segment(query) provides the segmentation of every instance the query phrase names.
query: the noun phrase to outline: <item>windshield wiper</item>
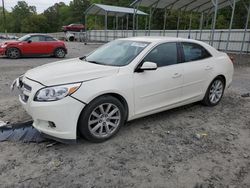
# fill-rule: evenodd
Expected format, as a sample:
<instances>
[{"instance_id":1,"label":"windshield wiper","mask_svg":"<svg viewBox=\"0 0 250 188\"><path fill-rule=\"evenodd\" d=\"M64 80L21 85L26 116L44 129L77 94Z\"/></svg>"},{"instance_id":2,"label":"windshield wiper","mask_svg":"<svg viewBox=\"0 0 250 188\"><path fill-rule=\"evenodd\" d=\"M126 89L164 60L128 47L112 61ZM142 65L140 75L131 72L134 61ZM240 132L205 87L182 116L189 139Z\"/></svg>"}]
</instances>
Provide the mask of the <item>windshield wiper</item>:
<instances>
[{"instance_id":1,"label":"windshield wiper","mask_svg":"<svg viewBox=\"0 0 250 188\"><path fill-rule=\"evenodd\" d=\"M85 59L87 62L97 64L102 64L102 63L95 61L89 61Z\"/></svg>"},{"instance_id":2,"label":"windshield wiper","mask_svg":"<svg viewBox=\"0 0 250 188\"><path fill-rule=\"evenodd\" d=\"M85 61L91 63L102 65L105 65L103 63L95 61L88 60L87 61L86 56L81 57L79 59L83 61Z\"/></svg>"},{"instance_id":3,"label":"windshield wiper","mask_svg":"<svg viewBox=\"0 0 250 188\"><path fill-rule=\"evenodd\" d=\"M78 58L81 60L86 60L86 56L84 56L82 57Z\"/></svg>"}]
</instances>

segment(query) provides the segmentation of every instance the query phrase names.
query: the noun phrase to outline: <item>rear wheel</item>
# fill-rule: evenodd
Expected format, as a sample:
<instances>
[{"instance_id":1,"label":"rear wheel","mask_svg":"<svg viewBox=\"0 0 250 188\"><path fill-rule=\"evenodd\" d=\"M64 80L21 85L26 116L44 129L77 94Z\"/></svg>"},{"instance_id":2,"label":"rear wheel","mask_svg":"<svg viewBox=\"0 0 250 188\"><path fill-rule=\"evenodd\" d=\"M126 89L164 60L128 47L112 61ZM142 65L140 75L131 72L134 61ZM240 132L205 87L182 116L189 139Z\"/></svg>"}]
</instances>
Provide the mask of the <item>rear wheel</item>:
<instances>
[{"instance_id":1,"label":"rear wheel","mask_svg":"<svg viewBox=\"0 0 250 188\"><path fill-rule=\"evenodd\" d=\"M54 57L60 58L64 58L66 54L65 50L63 48L60 48L56 49L54 55L56 56Z\"/></svg>"},{"instance_id":2,"label":"rear wheel","mask_svg":"<svg viewBox=\"0 0 250 188\"><path fill-rule=\"evenodd\" d=\"M15 48L9 48L8 50L7 48L6 54L8 58L15 59L20 58L21 54L19 49Z\"/></svg>"},{"instance_id":3,"label":"rear wheel","mask_svg":"<svg viewBox=\"0 0 250 188\"><path fill-rule=\"evenodd\" d=\"M218 77L214 79L207 90L206 94L202 102L204 104L208 106L214 106L218 104L222 98L223 94L224 94L225 82L223 78L219 77Z\"/></svg>"},{"instance_id":4,"label":"rear wheel","mask_svg":"<svg viewBox=\"0 0 250 188\"><path fill-rule=\"evenodd\" d=\"M88 140L94 142L103 142L107 140L116 134L124 123L125 119L125 110L123 106L119 100L111 96L103 96L96 99L87 106L86 107L82 113L79 120L79 130L82 135Z\"/></svg>"}]
</instances>

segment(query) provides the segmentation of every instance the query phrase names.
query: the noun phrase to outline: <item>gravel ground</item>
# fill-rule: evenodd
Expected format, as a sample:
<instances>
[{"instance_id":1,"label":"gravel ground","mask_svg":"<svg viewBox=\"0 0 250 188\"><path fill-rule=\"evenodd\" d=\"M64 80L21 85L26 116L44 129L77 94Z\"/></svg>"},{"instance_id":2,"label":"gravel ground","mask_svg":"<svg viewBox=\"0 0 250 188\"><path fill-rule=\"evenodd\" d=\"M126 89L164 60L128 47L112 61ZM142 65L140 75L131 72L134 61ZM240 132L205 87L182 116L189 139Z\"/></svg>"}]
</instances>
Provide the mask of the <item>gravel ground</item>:
<instances>
[{"instance_id":1,"label":"gravel ground","mask_svg":"<svg viewBox=\"0 0 250 188\"><path fill-rule=\"evenodd\" d=\"M250 58L245 56L238 59L241 65L236 67L234 80L231 88L227 90L223 99L218 106L211 108L202 106L198 103L171 110L130 122L124 126L116 137L104 143L98 144L89 143L83 140L74 145L58 144L50 148L46 148L46 143L38 144L30 144L10 142L0 143L0 187L102 187L140 187L199 188L204 187L215 188L250 188L250 98L244 98L240 95L250 92ZM17 60L11 60L4 58L0 58L0 120L15 122L20 122L31 119L21 107L15 95L10 93L9 86L15 78L29 69L40 65L58 60L54 58L25 58ZM86 45L75 43L68 43L69 53L67 58L81 56L95 49L99 45ZM205 135L197 139L196 134Z\"/></svg>"}]
</instances>

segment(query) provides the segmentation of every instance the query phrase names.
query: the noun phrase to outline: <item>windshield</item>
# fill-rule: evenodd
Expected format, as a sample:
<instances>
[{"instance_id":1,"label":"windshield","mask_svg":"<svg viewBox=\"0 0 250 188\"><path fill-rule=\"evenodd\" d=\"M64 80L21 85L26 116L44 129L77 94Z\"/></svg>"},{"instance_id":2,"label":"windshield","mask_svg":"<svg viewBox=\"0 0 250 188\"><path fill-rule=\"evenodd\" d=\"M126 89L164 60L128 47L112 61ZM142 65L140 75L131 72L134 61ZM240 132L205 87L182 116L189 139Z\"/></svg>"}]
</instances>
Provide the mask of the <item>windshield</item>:
<instances>
[{"instance_id":1,"label":"windshield","mask_svg":"<svg viewBox=\"0 0 250 188\"><path fill-rule=\"evenodd\" d=\"M30 39L30 35L26 35L18 39L18 41L26 41L29 37Z\"/></svg>"},{"instance_id":2,"label":"windshield","mask_svg":"<svg viewBox=\"0 0 250 188\"><path fill-rule=\"evenodd\" d=\"M145 42L128 41L122 40L117 40L109 43L108 43L95 51L91 54L85 58L86 61L98 64L114 66L124 66L128 64L147 47L149 43Z\"/></svg>"}]
</instances>

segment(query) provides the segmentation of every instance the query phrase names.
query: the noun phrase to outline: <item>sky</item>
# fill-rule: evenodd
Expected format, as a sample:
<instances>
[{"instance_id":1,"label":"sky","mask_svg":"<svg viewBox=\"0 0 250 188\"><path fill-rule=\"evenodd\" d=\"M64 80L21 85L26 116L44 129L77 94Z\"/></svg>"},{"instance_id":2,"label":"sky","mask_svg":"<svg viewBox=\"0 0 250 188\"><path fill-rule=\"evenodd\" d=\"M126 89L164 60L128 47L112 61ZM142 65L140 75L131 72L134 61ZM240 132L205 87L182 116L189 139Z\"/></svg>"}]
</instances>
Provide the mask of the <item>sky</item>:
<instances>
[{"instance_id":1,"label":"sky","mask_svg":"<svg viewBox=\"0 0 250 188\"><path fill-rule=\"evenodd\" d=\"M49 7L54 5L55 3L64 2L66 4L70 4L68 3L72 0L25 0L28 4L30 6L36 6L38 14L39 13L41 13ZM18 0L4 0L5 4L5 8L9 11L11 11L11 7L13 7L17 4ZM2 6L2 2L1 1L0 6Z\"/></svg>"}]
</instances>

